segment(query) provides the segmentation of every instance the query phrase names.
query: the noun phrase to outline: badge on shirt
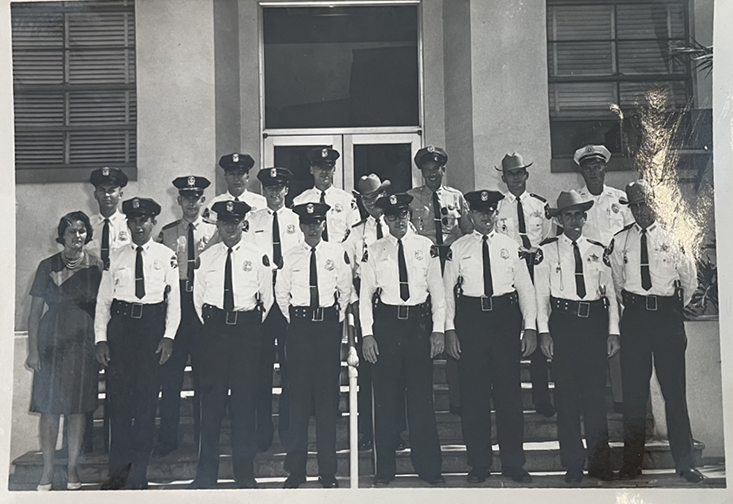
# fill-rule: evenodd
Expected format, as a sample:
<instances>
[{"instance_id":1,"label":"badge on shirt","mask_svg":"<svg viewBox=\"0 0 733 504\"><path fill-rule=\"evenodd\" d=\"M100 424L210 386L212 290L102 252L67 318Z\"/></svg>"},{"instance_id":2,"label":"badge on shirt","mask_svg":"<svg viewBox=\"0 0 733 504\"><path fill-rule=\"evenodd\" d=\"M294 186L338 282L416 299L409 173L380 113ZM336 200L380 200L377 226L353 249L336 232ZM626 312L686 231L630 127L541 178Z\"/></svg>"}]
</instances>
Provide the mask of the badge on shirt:
<instances>
[{"instance_id":1,"label":"badge on shirt","mask_svg":"<svg viewBox=\"0 0 733 504\"><path fill-rule=\"evenodd\" d=\"M502 248L500 254L501 258L504 259L509 259L510 255L508 249L504 248Z\"/></svg>"},{"instance_id":2,"label":"badge on shirt","mask_svg":"<svg viewBox=\"0 0 733 504\"><path fill-rule=\"evenodd\" d=\"M121 230L118 235L118 239L121 241L125 241L129 239L129 235L127 230Z\"/></svg>"},{"instance_id":3,"label":"badge on shirt","mask_svg":"<svg viewBox=\"0 0 733 504\"><path fill-rule=\"evenodd\" d=\"M619 205L617 203L613 203L611 206L611 208L614 213L618 213L620 209Z\"/></svg>"},{"instance_id":4,"label":"badge on shirt","mask_svg":"<svg viewBox=\"0 0 733 504\"><path fill-rule=\"evenodd\" d=\"M543 260L544 256L542 249L540 249L542 248L538 249L534 257L534 263L535 265L539 265Z\"/></svg>"},{"instance_id":5,"label":"badge on shirt","mask_svg":"<svg viewBox=\"0 0 733 504\"><path fill-rule=\"evenodd\" d=\"M243 269L245 272L249 272L252 271L252 262L248 260L243 262Z\"/></svg>"},{"instance_id":6,"label":"badge on shirt","mask_svg":"<svg viewBox=\"0 0 733 504\"><path fill-rule=\"evenodd\" d=\"M598 262L599 258L600 257L595 254L595 252L588 257L588 261L591 262Z\"/></svg>"},{"instance_id":7,"label":"badge on shirt","mask_svg":"<svg viewBox=\"0 0 733 504\"><path fill-rule=\"evenodd\" d=\"M163 266L162 262L156 259L153 264L154 269L159 270L163 268Z\"/></svg>"},{"instance_id":8,"label":"badge on shirt","mask_svg":"<svg viewBox=\"0 0 733 504\"><path fill-rule=\"evenodd\" d=\"M288 224L286 230L287 233L289 234L293 234L296 232L294 224Z\"/></svg>"},{"instance_id":9,"label":"badge on shirt","mask_svg":"<svg viewBox=\"0 0 733 504\"><path fill-rule=\"evenodd\" d=\"M336 203L334 207L335 211L338 212L342 212L343 208L341 204L340 203Z\"/></svg>"},{"instance_id":10,"label":"badge on shirt","mask_svg":"<svg viewBox=\"0 0 733 504\"><path fill-rule=\"evenodd\" d=\"M662 243L659 247L659 251L663 252L668 252L669 250L669 245L665 243Z\"/></svg>"},{"instance_id":11,"label":"badge on shirt","mask_svg":"<svg viewBox=\"0 0 733 504\"><path fill-rule=\"evenodd\" d=\"M424 253L422 250L416 250L415 253L415 258L420 261L421 261L425 258Z\"/></svg>"},{"instance_id":12,"label":"badge on shirt","mask_svg":"<svg viewBox=\"0 0 733 504\"><path fill-rule=\"evenodd\" d=\"M506 223L507 219L505 218L500 219L501 223L500 223L502 231L504 231L504 233L507 229Z\"/></svg>"},{"instance_id":13,"label":"badge on shirt","mask_svg":"<svg viewBox=\"0 0 733 504\"><path fill-rule=\"evenodd\" d=\"M327 259L325 263L325 269L328 271L333 271L335 264L333 260L329 259Z\"/></svg>"},{"instance_id":14,"label":"badge on shirt","mask_svg":"<svg viewBox=\"0 0 733 504\"><path fill-rule=\"evenodd\" d=\"M206 247L208 245L209 239L207 236L202 236L198 243L198 249L199 251L203 251Z\"/></svg>"}]
</instances>

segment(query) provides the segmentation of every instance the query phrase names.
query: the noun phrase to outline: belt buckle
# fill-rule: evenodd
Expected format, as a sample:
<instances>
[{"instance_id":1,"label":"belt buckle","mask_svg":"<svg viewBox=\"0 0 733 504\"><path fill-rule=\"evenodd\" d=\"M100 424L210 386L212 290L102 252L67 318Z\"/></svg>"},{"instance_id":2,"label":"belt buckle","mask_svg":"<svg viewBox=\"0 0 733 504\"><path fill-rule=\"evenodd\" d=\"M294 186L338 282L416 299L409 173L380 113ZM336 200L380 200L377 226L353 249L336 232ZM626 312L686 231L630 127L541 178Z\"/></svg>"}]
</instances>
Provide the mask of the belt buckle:
<instances>
[{"instance_id":1,"label":"belt buckle","mask_svg":"<svg viewBox=\"0 0 733 504\"><path fill-rule=\"evenodd\" d=\"M481 311L484 312L488 312L493 310L493 304L492 297L485 296L481 296L480 300L481 306Z\"/></svg>"},{"instance_id":2,"label":"belt buckle","mask_svg":"<svg viewBox=\"0 0 733 504\"><path fill-rule=\"evenodd\" d=\"M141 319L143 314L143 304L137 303L131 303L131 308L130 317L134 319Z\"/></svg>"},{"instance_id":3,"label":"belt buckle","mask_svg":"<svg viewBox=\"0 0 733 504\"><path fill-rule=\"evenodd\" d=\"M185 291L191 293L189 292L193 292L193 286L190 280L187 279L186 282L185 287Z\"/></svg>"},{"instance_id":4,"label":"belt buckle","mask_svg":"<svg viewBox=\"0 0 733 504\"><path fill-rule=\"evenodd\" d=\"M657 311L658 309L658 301L657 296L648 296L644 299L646 299L646 310L651 311Z\"/></svg>"},{"instance_id":5,"label":"belt buckle","mask_svg":"<svg viewBox=\"0 0 733 504\"><path fill-rule=\"evenodd\" d=\"M587 318L589 317L590 309L590 303L580 301L582 302L578 302L578 309L577 316L581 318Z\"/></svg>"},{"instance_id":6,"label":"belt buckle","mask_svg":"<svg viewBox=\"0 0 733 504\"><path fill-rule=\"evenodd\" d=\"M235 325L237 324L238 316L238 312L236 311L226 311L225 314L225 321L226 325Z\"/></svg>"},{"instance_id":7,"label":"belt buckle","mask_svg":"<svg viewBox=\"0 0 733 504\"><path fill-rule=\"evenodd\" d=\"M315 322L319 322L323 321L324 313L324 309L323 307L319 307L315 309L314 309L312 314L312 318L311 321Z\"/></svg>"},{"instance_id":8,"label":"belt buckle","mask_svg":"<svg viewBox=\"0 0 733 504\"><path fill-rule=\"evenodd\" d=\"M398 305L397 308L397 319L400 320L407 320L409 317L409 309L410 307L406 305Z\"/></svg>"}]
</instances>

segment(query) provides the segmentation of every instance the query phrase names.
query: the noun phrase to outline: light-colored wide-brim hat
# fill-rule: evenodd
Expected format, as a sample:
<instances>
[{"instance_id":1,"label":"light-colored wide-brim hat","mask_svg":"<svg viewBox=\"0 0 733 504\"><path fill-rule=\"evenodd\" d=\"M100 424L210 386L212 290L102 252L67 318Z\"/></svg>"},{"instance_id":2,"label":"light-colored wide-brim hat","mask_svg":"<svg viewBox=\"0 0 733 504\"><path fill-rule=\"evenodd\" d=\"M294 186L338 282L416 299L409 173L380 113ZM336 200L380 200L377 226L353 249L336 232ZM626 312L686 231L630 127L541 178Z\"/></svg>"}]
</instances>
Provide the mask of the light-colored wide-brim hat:
<instances>
[{"instance_id":1,"label":"light-colored wide-brim hat","mask_svg":"<svg viewBox=\"0 0 733 504\"><path fill-rule=\"evenodd\" d=\"M501 172L525 169L531 166L534 162L525 163L523 158L519 153L513 152L515 153L507 153L502 160L501 167L494 166L496 170Z\"/></svg>"},{"instance_id":2,"label":"light-colored wide-brim hat","mask_svg":"<svg viewBox=\"0 0 733 504\"><path fill-rule=\"evenodd\" d=\"M361 176L357 183L355 193L361 196L367 196L386 190L392 183L388 180L381 181L378 175L371 173L370 174Z\"/></svg>"},{"instance_id":3,"label":"light-colored wide-brim hat","mask_svg":"<svg viewBox=\"0 0 733 504\"><path fill-rule=\"evenodd\" d=\"M577 191L572 190L567 192L565 191L561 192L557 200L557 204L556 208L548 208L548 215L552 217L558 217L563 210L576 207L584 211L586 211L592 207L594 203L592 200L584 200Z\"/></svg>"}]
</instances>

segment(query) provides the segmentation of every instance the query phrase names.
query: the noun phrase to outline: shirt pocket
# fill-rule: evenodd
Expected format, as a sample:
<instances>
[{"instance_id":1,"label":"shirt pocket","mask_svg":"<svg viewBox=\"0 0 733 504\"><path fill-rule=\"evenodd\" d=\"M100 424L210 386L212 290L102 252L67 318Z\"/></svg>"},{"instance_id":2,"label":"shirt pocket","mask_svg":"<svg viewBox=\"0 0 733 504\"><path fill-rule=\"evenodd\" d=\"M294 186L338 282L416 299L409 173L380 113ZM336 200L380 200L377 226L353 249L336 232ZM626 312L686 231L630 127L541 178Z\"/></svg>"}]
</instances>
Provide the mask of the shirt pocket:
<instances>
[{"instance_id":1,"label":"shirt pocket","mask_svg":"<svg viewBox=\"0 0 733 504\"><path fill-rule=\"evenodd\" d=\"M377 286L386 286L393 282L396 284L399 283L398 268L393 267L392 261L388 258L376 260L374 265L377 282Z\"/></svg>"},{"instance_id":2,"label":"shirt pocket","mask_svg":"<svg viewBox=\"0 0 733 504\"><path fill-rule=\"evenodd\" d=\"M115 269L113 273L114 282L115 286L123 284L133 284L135 280L134 273L134 269L131 267L121 267Z\"/></svg>"}]
</instances>

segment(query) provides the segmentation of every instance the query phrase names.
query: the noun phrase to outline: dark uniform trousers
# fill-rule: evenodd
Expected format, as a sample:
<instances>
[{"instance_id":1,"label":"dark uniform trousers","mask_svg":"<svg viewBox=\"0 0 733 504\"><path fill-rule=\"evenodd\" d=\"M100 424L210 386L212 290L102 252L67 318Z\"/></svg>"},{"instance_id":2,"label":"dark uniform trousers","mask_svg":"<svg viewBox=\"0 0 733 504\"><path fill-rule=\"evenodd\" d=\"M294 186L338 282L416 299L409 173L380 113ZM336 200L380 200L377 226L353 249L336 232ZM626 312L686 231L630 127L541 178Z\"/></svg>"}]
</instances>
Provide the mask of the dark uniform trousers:
<instances>
[{"instance_id":1,"label":"dark uniform trousers","mask_svg":"<svg viewBox=\"0 0 733 504\"><path fill-rule=\"evenodd\" d=\"M273 369L276 356L279 363L281 384L282 391L279 400L278 428L280 440L283 447L287 448L287 437L289 422L289 412L287 374L287 366L285 360L285 341L287 330L287 322L278 305L274 303L261 329L263 339L260 366L260 386L257 397L256 432L258 449L264 451L271 445L274 433L274 426L272 416L272 403Z\"/></svg>"},{"instance_id":2,"label":"dark uniform trousers","mask_svg":"<svg viewBox=\"0 0 733 504\"><path fill-rule=\"evenodd\" d=\"M580 422L581 410L583 415L587 448L588 470L599 471L610 469L610 449L608 443L608 431L605 404L607 363L608 313L606 309L597 305L602 302L598 300L586 319L576 314L557 310L553 307L549 321L549 329L554 342L553 374L555 385L555 404L562 466L573 469L583 469L585 458Z\"/></svg>"},{"instance_id":3,"label":"dark uniform trousers","mask_svg":"<svg viewBox=\"0 0 733 504\"><path fill-rule=\"evenodd\" d=\"M669 439L672 453L677 470L682 470L694 467L693 442L686 399L685 353L687 344L682 310L678 302L664 305L660 302L656 311L651 311L642 306L626 303L620 326L622 343L621 350L621 363L624 403L624 465L633 468L641 467L645 440L646 409L649 396L649 386L652 370L652 354L659 384L664 397Z\"/></svg>"},{"instance_id":4,"label":"dark uniform trousers","mask_svg":"<svg viewBox=\"0 0 733 504\"><path fill-rule=\"evenodd\" d=\"M548 369L547 357L543 354L539 345L538 345L535 351L529 356L530 362L530 378L532 386L532 401L535 406L550 404ZM534 261L536 256L536 252L532 253L527 253L525 259L530 276L534 283Z\"/></svg>"},{"instance_id":5,"label":"dark uniform trousers","mask_svg":"<svg viewBox=\"0 0 733 504\"><path fill-rule=\"evenodd\" d=\"M430 345L429 338L432 328L429 309L425 310L422 306L410 306L406 319L397 319L397 307L379 303L374 309L374 336L378 345L379 353L377 361L372 368L372 379L374 390L376 434L377 476L392 479L396 475L395 434L398 430L398 409L404 406L401 388L394 384L404 383L406 387L407 417L410 436L411 459L414 470L422 477L428 478L440 475L442 462L433 401L433 363L430 357Z\"/></svg>"},{"instance_id":6,"label":"dark uniform trousers","mask_svg":"<svg viewBox=\"0 0 733 504\"><path fill-rule=\"evenodd\" d=\"M109 468L110 475L118 474L132 463L132 468L127 481L133 484L146 483L146 474L153 443L156 412L160 387L160 354L155 353L165 331L166 303L142 305L141 312L131 310L132 305L114 300L111 309L112 314L107 330L110 360L106 373L111 437L110 441Z\"/></svg>"},{"instance_id":7,"label":"dark uniform trousers","mask_svg":"<svg viewBox=\"0 0 733 504\"><path fill-rule=\"evenodd\" d=\"M323 321L313 321L310 308L298 307L290 307L290 323L287 330L286 345L286 356L288 367L290 410L290 421L288 438L289 448L285 462L285 469L292 475L305 476L308 450L308 426L311 413L315 410L318 466L320 476L334 476L337 470L336 447L336 427L338 411L339 389L339 379L341 367L341 326L338 320L338 313L335 307L323 309ZM308 312L308 316L302 317L294 315L297 308L301 313Z\"/></svg>"},{"instance_id":8,"label":"dark uniform trousers","mask_svg":"<svg viewBox=\"0 0 733 504\"><path fill-rule=\"evenodd\" d=\"M482 312L480 298L459 297L456 311L456 330L461 346L461 358L458 362L460 381L462 412L461 422L463 437L466 444L469 465L475 468L489 469L492 463L491 424L491 397L496 411L497 435L503 469L523 466L525 462L523 447L524 424L520 370L522 316L514 293L512 302L508 302L508 296L493 297L493 310Z\"/></svg>"},{"instance_id":9,"label":"dark uniform trousers","mask_svg":"<svg viewBox=\"0 0 733 504\"><path fill-rule=\"evenodd\" d=\"M228 405L231 431L232 461L234 476L237 482L253 476L253 461L256 453L255 430L255 406L258 382L258 370L261 348L261 337L260 333L261 313L256 310L236 313L236 324L226 324L224 311L204 305L204 323L199 355L199 375L201 399L201 429L196 481L203 485L213 485L217 481L219 465L219 447L221 424Z\"/></svg>"},{"instance_id":10,"label":"dark uniform trousers","mask_svg":"<svg viewBox=\"0 0 733 504\"><path fill-rule=\"evenodd\" d=\"M161 399L159 403L160 424L158 438L159 445L176 449L178 445L181 393L184 381L184 372L190 354L193 379L194 394L193 399L194 431L194 440L198 442L200 427L200 399L198 391L198 357L197 353L201 336L201 330L202 326L193 306L193 293L188 291L187 287L188 281L184 280L180 284L181 310L181 321L176 336L171 357L162 367L162 382Z\"/></svg>"}]
</instances>

